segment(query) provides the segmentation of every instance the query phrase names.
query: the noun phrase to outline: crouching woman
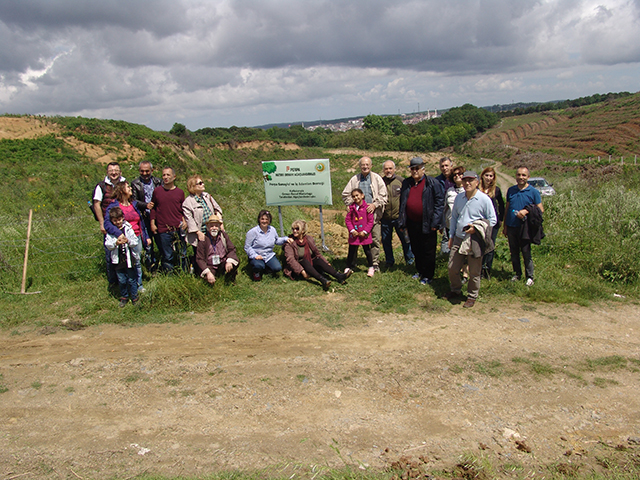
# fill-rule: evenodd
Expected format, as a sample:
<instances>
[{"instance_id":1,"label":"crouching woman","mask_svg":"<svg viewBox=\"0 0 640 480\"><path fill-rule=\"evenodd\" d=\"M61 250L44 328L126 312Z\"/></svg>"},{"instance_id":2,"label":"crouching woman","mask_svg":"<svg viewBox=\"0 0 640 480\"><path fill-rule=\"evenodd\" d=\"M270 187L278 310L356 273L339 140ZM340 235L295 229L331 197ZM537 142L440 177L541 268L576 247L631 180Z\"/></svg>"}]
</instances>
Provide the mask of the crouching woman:
<instances>
[{"instance_id":1,"label":"crouching woman","mask_svg":"<svg viewBox=\"0 0 640 480\"><path fill-rule=\"evenodd\" d=\"M203 241L198 242L196 254L196 262L202 272L201 275L210 284L214 284L216 279L222 275L226 275L229 282L234 283L236 278L239 261L236 253L236 249L226 232L221 229L223 221L218 214L211 215L206 223L206 233Z\"/></svg>"},{"instance_id":2,"label":"crouching woman","mask_svg":"<svg viewBox=\"0 0 640 480\"><path fill-rule=\"evenodd\" d=\"M327 274L333 276L339 283L344 284L349 275L337 271L332 267L318 250L312 238L306 235L307 225L305 221L301 220L295 220L292 225L292 233L290 237L293 241L284 245L284 251L286 262L284 273L289 277L300 276L306 279L313 278L319 281L326 292L332 282L326 277Z\"/></svg>"}]
</instances>

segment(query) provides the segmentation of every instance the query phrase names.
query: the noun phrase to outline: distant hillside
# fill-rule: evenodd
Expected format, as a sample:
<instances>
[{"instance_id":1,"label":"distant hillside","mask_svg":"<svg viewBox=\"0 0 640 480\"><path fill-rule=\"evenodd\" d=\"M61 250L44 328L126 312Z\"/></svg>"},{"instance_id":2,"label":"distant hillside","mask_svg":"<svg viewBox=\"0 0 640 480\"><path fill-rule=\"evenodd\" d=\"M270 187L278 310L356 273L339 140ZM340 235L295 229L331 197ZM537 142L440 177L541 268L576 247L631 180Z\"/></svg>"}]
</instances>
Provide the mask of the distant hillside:
<instances>
[{"instance_id":1,"label":"distant hillside","mask_svg":"<svg viewBox=\"0 0 640 480\"><path fill-rule=\"evenodd\" d=\"M495 155L503 156L512 154L516 150L531 152L542 152L569 158L584 158L601 156L630 157L640 154L640 94L635 94L624 98L582 107L504 118L499 126L490 129L473 143L473 148L485 156Z\"/></svg>"}]
</instances>

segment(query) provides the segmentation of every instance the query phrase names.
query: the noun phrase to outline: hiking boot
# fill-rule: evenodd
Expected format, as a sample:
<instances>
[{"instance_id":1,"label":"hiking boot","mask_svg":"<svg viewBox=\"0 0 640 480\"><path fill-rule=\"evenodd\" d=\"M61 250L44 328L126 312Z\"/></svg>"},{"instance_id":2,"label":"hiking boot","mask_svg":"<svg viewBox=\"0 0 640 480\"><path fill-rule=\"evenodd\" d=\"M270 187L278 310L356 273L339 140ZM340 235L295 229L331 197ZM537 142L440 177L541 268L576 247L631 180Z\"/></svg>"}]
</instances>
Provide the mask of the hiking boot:
<instances>
[{"instance_id":1,"label":"hiking boot","mask_svg":"<svg viewBox=\"0 0 640 480\"><path fill-rule=\"evenodd\" d=\"M423 285L431 284L432 283L432 279L431 279L424 277L420 280L420 284Z\"/></svg>"},{"instance_id":2,"label":"hiking boot","mask_svg":"<svg viewBox=\"0 0 640 480\"><path fill-rule=\"evenodd\" d=\"M328 291L331 285L331 281L323 277L321 280L322 286L324 291Z\"/></svg>"},{"instance_id":3,"label":"hiking boot","mask_svg":"<svg viewBox=\"0 0 640 480\"><path fill-rule=\"evenodd\" d=\"M475 304L475 302L476 300L472 298L467 298L467 299L463 305L463 308L472 308Z\"/></svg>"},{"instance_id":4,"label":"hiking boot","mask_svg":"<svg viewBox=\"0 0 640 480\"><path fill-rule=\"evenodd\" d=\"M133 306L137 305L139 301L139 298L137 297L133 299L132 298L131 302Z\"/></svg>"},{"instance_id":5,"label":"hiking boot","mask_svg":"<svg viewBox=\"0 0 640 480\"><path fill-rule=\"evenodd\" d=\"M121 298L118 306L120 307L118 308L123 308L127 305L128 301L128 299L126 298Z\"/></svg>"},{"instance_id":6,"label":"hiking boot","mask_svg":"<svg viewBox=\"0 0 640 480\"><path fill-rule=\"evenodd\" d=\"M353 270L351 268L347 267L348 268L345 268L343 274L344 272L344 276L345 274L347 279L348 278L353 274Z\"/></svg>"},{"instance_id":7,"label":"hiking boot","mask_svg":"<svg viewBox=\"0 0 640 480\"><path fill-rule=\"evenodd\" d=\"M511 282L516 282L520 281L520 277L518 275L514 275L511 279Z\"/></svg>"}]
</instances>

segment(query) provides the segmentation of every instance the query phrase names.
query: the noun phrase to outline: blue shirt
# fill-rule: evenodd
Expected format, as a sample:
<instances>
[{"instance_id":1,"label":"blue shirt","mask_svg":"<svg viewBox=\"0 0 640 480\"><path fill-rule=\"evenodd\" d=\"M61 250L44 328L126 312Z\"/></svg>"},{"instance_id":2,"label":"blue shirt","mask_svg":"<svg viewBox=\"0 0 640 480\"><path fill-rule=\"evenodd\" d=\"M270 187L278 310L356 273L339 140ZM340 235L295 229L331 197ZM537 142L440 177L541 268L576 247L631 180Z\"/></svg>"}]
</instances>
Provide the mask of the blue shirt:
<instances>
[{"instance_id":1,"label":"blue shirt","mask_svg":"<svg viewBox=\"0 0 640 480\"><path fill-rule=\"evenodd\" d=\"M258 225L247 232L244 249L250 259L254 259L258 256L263 256L263 261L267 262L276 255L273 250L275 245L282 245L287 242L288 237L279 237L276 230L273 226L269 226L266 233Z\"/></svg>"},{"instance_id":2,"label":"blue shirt","mask_svg":"<svg viewBox=\"0 0 640 480\"><path fill-rule=\"evenodd\" d=\"M450 239L455 235L460 238L464 238L465 234L463 227L470 224L474 221L484 219L489 220L490 225L493 227L497 224L497 219L491 198L482 192L477 190L474 196L467 200L465 192L458 194L453 204L450 228Z\"/></svg>"},{"instance_id":3,"label":"blue shirt","mask_svg":"<svg viewBox=\"0 0 640 480\"><path fill-rule=\"evenodd\" d=\"M363 192L365 200L367 204L373 204L373 194L371 184L371 173L365 177L360 173L360 178L359 187Z\"/></svg>"},{"instance_id":4,"label":"blue shirt","mask_svg":"<svg viewBox=\"0 0 640 480\"><path fill-rule=\"evenodd\" d=\"M509 205L508 211L506 211L506 217L505 224L509 227L519 227L523 224L523 220L517 218L513 211L519 211L523 209L528 205L533 204L537 205L541 203L541 196L538 190L529 185L521 191L516 184L508 189L506 197L506 200Z\"/></svg>"}]
</instances>

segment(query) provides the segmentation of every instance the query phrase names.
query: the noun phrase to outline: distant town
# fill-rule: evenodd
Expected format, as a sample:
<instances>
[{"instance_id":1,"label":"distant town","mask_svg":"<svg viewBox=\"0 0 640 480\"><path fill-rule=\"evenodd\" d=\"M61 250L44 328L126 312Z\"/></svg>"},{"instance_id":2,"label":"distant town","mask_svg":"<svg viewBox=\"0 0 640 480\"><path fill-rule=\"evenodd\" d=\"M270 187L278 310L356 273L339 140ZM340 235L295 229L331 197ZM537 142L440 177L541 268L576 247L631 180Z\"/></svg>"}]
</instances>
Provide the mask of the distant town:
<instances>
[{"instance_id":1,"label":"distant town","mask_svg":"<svg viewBox=\"0 0 640 480\"><path fill-rule=\"evenodd\" d=\"M343 132L354 129L363 130L364 120L365 117L358 117L360 118L347 119L340 121L334 121L330 123L314 123L313 125L305 126L303 122L302 125L306 130L311 131L320 128L326 129L335 132ZM412 114L401 114L400 116L404 124L415 124L425 120L429 120L439 116L437 110L429 111Z\"/></svg>"}]
</instances>

